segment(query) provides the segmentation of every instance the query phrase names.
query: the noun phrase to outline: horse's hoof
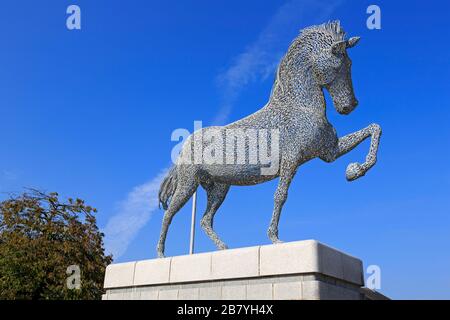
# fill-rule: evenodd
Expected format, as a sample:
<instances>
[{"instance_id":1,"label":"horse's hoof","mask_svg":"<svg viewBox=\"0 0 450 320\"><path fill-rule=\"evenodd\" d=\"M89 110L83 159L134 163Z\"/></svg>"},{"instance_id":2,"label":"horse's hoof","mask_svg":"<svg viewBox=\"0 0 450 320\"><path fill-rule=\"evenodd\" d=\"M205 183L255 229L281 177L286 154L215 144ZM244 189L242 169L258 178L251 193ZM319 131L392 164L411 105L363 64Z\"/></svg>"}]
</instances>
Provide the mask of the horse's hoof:
<instances>
[{"instance_id":1,"label":"horse's hoof","mask_svg":"<svg viewBox=\"0 0 450 320\"><path fill-rule=\"evenodd\" d=\"M270 241L271 240L273 244L280 244L284 242L277 237L270 237Z\"/></svg>"},{"instance_id":2,"label":"horse's hoof","mask_svg":"<svg viewBox=\"0 0 450 320\"><path fill-rule=\"evenodd\" d=\"M278 244L283 242L278 237L278 231L272 231L274 230L270 227L267 233L269 240L274 244Z\"/></svg>"},{"instance_id":3,"label":"horse's hoof","mask_svg":"<svg viewBox=\"0 0 450 320\"><path fill-rule=\"evenodd\" d=\"M217 249L222 250L227 250L228 248L228 246L224 244L217 247L219 248Z\"/></svg>"},{"instance_id":4,"label":"horse's hoof","mask_svg":"<svg viewBox=\"0 0 450 320\"><path fill-rule=\"evenodd\" d=\"M164 252L162 251L158 251L157 254L158 258L164 258L165 256L164 257Z\"/></svg>"},{"instance_id":5,"label":"horse's hoof","mask_svg":"<svg viewBox=\"0 0 450 320\"><path fill-rule=\"evenodd\" d=\"M357 163L352 163L350 164L349 164L346 170L346 178L348 181L352 181L364 175L365 173L363 168L361 164Z\"/></svg>"}]
</instances>

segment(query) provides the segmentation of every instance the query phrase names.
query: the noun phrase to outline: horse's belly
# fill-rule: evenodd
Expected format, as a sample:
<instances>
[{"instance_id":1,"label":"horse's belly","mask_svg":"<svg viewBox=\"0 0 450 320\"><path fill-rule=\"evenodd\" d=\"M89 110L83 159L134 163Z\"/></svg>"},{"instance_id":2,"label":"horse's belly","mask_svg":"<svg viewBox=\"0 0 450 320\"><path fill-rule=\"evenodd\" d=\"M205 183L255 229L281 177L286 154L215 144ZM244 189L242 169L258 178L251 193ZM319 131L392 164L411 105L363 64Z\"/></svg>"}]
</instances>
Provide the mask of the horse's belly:
<instances>
[{"instance_id":1,"label":"horse's belly","mask_svg":"<svg viewBox=\"0 0 450 320\"><path fill-rule=\"evenodd\" d=\"M266 170L262 170L261 166L257 165L240 165L234 164L232 165L207 165L202 169L206 172L206 177L216 182L223 183L231 185L239 185L243 186L248 185L253 185L261 183L272 180L278 176L278 170L271 170L266 167Z\"/></svg>"}]
</instances>

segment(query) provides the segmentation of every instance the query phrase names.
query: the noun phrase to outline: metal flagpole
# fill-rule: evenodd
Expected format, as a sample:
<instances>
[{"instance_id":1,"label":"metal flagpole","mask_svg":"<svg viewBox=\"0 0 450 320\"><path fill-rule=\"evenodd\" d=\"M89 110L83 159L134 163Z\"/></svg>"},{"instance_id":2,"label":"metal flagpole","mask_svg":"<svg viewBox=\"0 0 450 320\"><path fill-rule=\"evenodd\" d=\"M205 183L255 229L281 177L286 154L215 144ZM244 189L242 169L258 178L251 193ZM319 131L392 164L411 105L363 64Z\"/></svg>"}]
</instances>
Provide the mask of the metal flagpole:
<instances>
[{"instance_id":1,"label":"metal flagpole","mask_svg":"<svg viewBox=\"0 0 450 320\"><path fill-rule=\"evenodd\" d=\"M193 254L194 250L194 245L195 229L195 225L196 207L197 197L196 193L198 192L194 192L192 199L192 215L191 222L190 241L190 245L189 254Z\"/></svg>"}]
</instances>

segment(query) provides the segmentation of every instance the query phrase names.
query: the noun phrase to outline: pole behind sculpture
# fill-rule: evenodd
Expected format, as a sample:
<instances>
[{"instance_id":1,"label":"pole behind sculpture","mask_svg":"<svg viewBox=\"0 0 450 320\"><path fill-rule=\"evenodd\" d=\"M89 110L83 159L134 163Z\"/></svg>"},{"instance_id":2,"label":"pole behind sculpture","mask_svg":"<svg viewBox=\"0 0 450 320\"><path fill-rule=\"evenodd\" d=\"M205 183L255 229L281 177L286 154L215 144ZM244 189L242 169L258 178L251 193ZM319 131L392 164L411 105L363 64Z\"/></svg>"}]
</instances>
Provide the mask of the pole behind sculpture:
<instances>
[{"instance_id":1,"label":"pole behind sculpture","mask_svg":"<svg viewBox=\"0 0 450 320\"><path fill-rule=\"evenodd\" d=\"M191 222L190 239L190 243L189 254L193 254L194 252L194 246L195 228L196 210L197 196L197 192L194 192L192 199L192 213Z\"/></svg>"}]
</instances>

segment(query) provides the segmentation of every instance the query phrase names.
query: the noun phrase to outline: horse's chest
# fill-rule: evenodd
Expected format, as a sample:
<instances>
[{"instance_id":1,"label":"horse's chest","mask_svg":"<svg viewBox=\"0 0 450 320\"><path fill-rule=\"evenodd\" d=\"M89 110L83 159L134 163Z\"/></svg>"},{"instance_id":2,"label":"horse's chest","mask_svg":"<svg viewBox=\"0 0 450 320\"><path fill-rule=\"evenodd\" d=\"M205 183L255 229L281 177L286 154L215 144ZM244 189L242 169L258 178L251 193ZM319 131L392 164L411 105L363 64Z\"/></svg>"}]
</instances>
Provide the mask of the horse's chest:
<instances>
[{"instance_id":1,"label":"horse's chest","mask_svg":"<svg viewBox=\"0 0 450 320\"><path fill-rule=\"evenodd\" d=\"M304 121L302 125L287 127L283 134L282 141L283 153L287 156L298 158L299 157L307 159L318 156L325 150L333 147L336 143L337 137L335 129L328 123L317 123L309 122Z\"/></svg>"}]
</instances>

